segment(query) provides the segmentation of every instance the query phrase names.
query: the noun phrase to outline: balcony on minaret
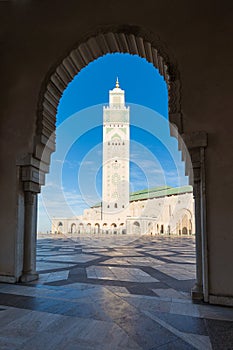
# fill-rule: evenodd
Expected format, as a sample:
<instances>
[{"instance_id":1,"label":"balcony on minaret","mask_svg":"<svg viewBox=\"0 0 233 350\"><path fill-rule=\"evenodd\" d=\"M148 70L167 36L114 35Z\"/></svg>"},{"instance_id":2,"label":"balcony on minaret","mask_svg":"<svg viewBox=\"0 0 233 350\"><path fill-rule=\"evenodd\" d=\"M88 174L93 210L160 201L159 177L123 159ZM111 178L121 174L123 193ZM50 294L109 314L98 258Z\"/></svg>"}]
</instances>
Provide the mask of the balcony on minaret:
<instances>
[{"instance_id":1,"label":"balcony on minaret","mask_svg":"<svg viewBox=\"0 0 233 350\"><path fill-rule=\"evenodd\" d=\"M103 108L104 116L103 114L103 119L104 123L129 123L129 107L125 107L125 91L120 88L118 79L117 79L115 88L114 89L109 91L109 105Z\"/></svg>"},{"instance_id":2,"label":"balcony on minaret","mask_svg":"<svg viewBox=\"0 0 233 350\"><path fill-rule=\"evenodd\" d=\"M121 108L125 106L125 92L120 87L118 78L117 77L116 84L116 85L114 89L109 91L109 104L110 108Z\"/></svg>"}]
</instances>

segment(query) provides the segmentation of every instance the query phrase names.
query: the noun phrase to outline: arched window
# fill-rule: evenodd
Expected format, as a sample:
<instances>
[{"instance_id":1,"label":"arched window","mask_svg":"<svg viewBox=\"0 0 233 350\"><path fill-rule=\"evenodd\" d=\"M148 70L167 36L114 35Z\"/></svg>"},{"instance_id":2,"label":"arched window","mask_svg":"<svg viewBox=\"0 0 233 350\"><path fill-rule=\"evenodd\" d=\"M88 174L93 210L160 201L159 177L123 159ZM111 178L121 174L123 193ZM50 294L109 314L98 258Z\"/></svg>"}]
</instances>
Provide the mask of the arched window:
<instances>
[{"instance_id":1,"label":"arched window","mask_svg":"<svg viewBox=\"0 0 233 350\"><path fill-rule=\"evenodd\" d=\"M111 226L112 232L113 234L117 234L118 233L117 228L117 227L116 223L112 223Z\"/></svg>"},{"instance_id":2,"label":"arched window","mask_svg":"<svg viewBox=\"0 0 233 350\"><path fill-rule=\"evenodd\" d=\"M99 223L95 223L94 229L94 233L97 234L100 232L100 227Z\"/></svg>"},{"instance_id":3,"label":"arched window","mask_svg":"<svg viewBox=\"0 0 233 350\"><path fill-rule=\"evenodd\" d=\"M63 223L61 222L59 222L58 227L58 233L64 233L63 228Z\"/></svg>"},{"instance_id":4,"label":"arched window","mask_svg":"<svg viewBox=\"0 0 233 350\"><path fill-rule=\"evenodd\" d=\"M133 234L140 234L140 223L137 221L136 220L133 224Z\"/></svg>"},{"instance_id":5,"label":"arched window","mask_svg":"<svg viewBox=\"0 0 233 350\"><path fill-rule=\"evenodd\" d=\"M71 228L71 232L72 234L76 233L76 224L74 223L72 223Z\"/></svg>"}]
</instances>

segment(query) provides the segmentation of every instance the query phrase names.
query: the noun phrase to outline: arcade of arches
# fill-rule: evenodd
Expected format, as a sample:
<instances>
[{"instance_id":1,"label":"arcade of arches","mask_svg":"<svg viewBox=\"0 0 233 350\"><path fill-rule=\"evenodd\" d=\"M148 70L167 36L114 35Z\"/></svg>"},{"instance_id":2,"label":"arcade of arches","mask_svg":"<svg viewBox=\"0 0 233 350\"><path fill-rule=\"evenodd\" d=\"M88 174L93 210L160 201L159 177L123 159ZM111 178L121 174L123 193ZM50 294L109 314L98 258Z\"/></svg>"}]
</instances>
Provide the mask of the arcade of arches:
<instances>
[{"instance_id":1,"label":"arcade of arches","mask_svg":"<svg viewBox=\"0 0 233 350\"><path fill-rule=\"evenodd\" d=\"M120 223L118 226L116 223L112 223L109 228L105 222L101 228L100 223L90 223L86 224L73 222L75 219L65 219L65 225L60 221L54 232L56 234L84 234L96 234L100 233L107 234L126 234L125 223ZM147 226L142 228L146 230L142 231L140 222L132 220L131 224L132 230L130 231L134 234L150 234L155 234L159 235L165 233L164 226L163 224L155 224L151 222L145 224ZM192 224L189 213L184 212L184 214L177 224L176 231L176 235L192 235ZM169 225L167 228L166 234L170 234Z\"/></svg>"},{"instance_id":2,"label":"arcade of arches","mask_svg":"<svg viewBox=\"0 0 233 350\"><path fill-rule=\"evenodd\" d=\"M233 304L232 256L233 236L231 230L233 226L232 205L233 181L233 169L232 156L233 142L230 117L232 113L232 80L230 74L232 63L232 33L230 33L231 11L221 2L218 9L204 1L200 9L196 1L189 2L182 0L175 3L168 1L145 1L143 11L140 6L130 2L128 7L120 0L112 12L108 1L100 1L99 7L90 12L90 2L57 1L55 8L53 2L12 2L9 13L8 1L1 4L5 13L1 21L2 47L1 102L1 192L2 198L0 248L0 281L11 283L30 281L36 278L35 259L37 196L49 170L50 157L55 148L55 116L60 97L68 84L78 72L90 62L106 53L117 52L126 52L144 57L156 67L167 82L169 94L169 119L173 126L171 131L172 135L177 137L186 163L186 172L190 175L193 167L193 183L196 209L197 282L192 295L211 303ZM185 146L189 149L192 165L188 161ZM101 26L96 21L110 24ZM135 232L139 227L135 221ZM72 231L77 230L74 224Z\"/></svg>"}]
</instances>

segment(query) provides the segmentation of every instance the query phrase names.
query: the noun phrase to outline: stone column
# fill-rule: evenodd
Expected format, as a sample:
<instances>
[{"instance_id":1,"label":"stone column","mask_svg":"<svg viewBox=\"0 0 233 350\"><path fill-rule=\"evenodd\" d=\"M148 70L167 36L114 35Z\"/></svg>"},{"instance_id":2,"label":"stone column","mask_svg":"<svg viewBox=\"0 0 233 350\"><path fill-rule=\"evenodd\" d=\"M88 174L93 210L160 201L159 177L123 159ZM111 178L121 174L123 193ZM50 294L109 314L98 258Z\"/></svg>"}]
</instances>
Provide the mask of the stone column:
<instances>
[{"instance_id":1,"label":"stone column","mask_svg":"<svg viewBox=\"0 0 233 350\"><path fill-rule=\"evenodd\" d=\"M200 174L200 168L198 165L194 164L193 168L194 172L194 180L193 189L195 204L195 225L196 229L195 233L196 241L196 281L195 285L192 290L192 299L198 300L202 300L203 298L203 288L202 275L203 277L202 268L202 259L203 261L202 252L202 245L201 222L201 190L200 185L201 187Z\"/></svg>"},{"instance_id":2,"label":"stone column","mask_svg":"<svg viewBox=\"0 0 233 350\"><path fill-rule=\"evenodd\" d=\"M41 185L44 184L45 172L45 165L42 171L41 168L41 162L34 158L29 155L20 161L21 169L21 181L23 182L24 198L24 221L23 244L23 266L21 275L20 280L22 282L28 282L34 280L38 278L38 274L36 272L36 246L37 224L37 195L40 191Z\"/></svg>"},{"instance_id":3,"label":"stone column","mask_svg":"<svg viewBox=\"0 0 233 350\"><path fill-rule=\"evenodd\" d=\"M207 134L202 131L198 132L193 132L189 134L183 134L182 136L189 151L191 159L193 174L193 187L195 203L195 223L196 233L195 231L196 239L196 283L192 290L192 298L195 300L201 300L208 301L208 258L207 239L206 216L205 180L205 149L207 146Z\"/></svg>"},{"instance_id":4,"label":"stone column","mask_svg":"<svg viewBox=\"0 0 233 350\"><path fill-rule=\"evenodd\" d=\"M21 282L27 282L32 281L38 279L38 275L36 272L36 237L37 231L36 233L37 225L37 193L29 191L25 191L25 216L24 239L24 245L23 268L23 273L21 277Z\"/></svg>"}]
</instances>

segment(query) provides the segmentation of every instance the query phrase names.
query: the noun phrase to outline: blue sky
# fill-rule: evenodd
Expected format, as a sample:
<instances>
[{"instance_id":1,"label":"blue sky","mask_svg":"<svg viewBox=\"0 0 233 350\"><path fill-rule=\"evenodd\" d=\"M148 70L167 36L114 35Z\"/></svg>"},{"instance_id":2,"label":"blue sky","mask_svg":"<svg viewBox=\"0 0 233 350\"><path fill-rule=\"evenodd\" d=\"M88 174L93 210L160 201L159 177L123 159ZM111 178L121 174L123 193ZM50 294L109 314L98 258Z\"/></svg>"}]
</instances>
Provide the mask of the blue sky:
<instances>
[{"instance_id":1,"label":"blue sky","mask_svg":"<svg viewBox=\"0 0 233 350\"><path fill-rule=\"evenodd\" d=\"M181 160L181 155L178 149L177 140L169 136L167 86L157 69L145 60L137 56L116 53L106 55L92 62L79 73L68 86L64 92L59 104L57 116L56 151L52 157L50 173L46 177L46 183L39 198L38 231L46 232L50 230L52 217L70 217L81 214L84 208L101 201L102 149L102 113L103 105L107 105L109 90L114 88L117 76L119 78L120 86L125 91L126 99L126 104L130 106L130 136L131 140L130 149L130 187L131 191L163 185L174 186L182 186L188 184L188 179L184 174L184 164Z\"/></svg>"}]
</instances>

